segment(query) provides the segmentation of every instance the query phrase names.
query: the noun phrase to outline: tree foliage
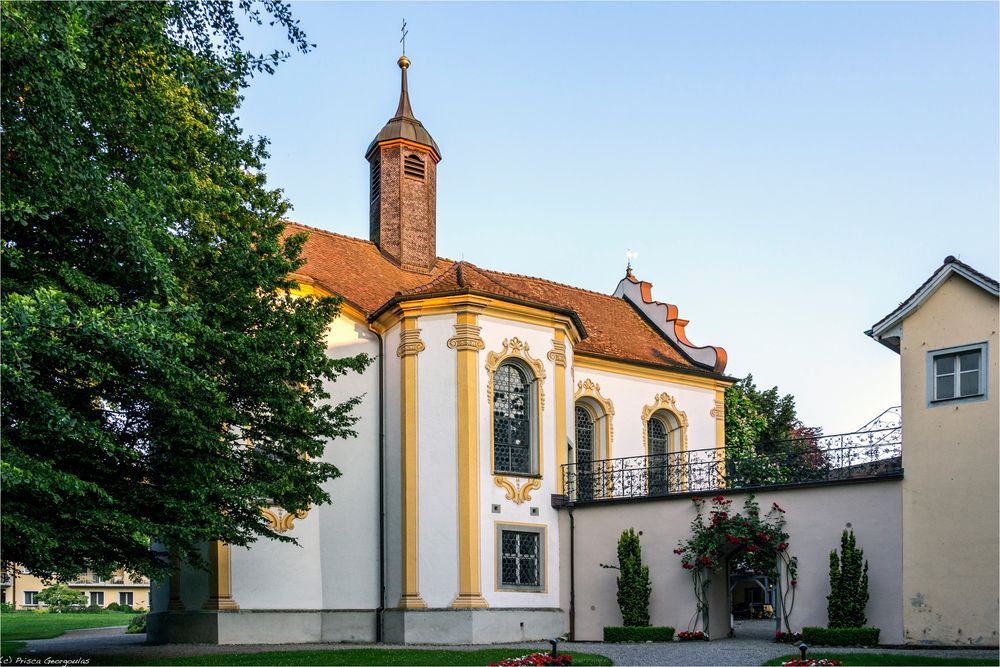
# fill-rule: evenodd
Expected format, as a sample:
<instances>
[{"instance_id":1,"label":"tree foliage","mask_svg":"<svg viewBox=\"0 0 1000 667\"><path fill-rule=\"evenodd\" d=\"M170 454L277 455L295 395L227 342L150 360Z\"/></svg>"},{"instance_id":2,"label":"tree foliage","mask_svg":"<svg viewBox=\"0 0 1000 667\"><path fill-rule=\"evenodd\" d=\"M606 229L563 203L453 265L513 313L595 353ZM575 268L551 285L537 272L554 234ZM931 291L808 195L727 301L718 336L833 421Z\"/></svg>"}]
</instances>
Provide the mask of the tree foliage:
<instances>
[{"instance_id":1,"label":"tree foliage","mask_svg":"<svg viewBox=\"0 0 1000 667\"><path fill-rule=\"evenodd\" d=\"M619 564L619 568L617 600L622 614L624 626L637 627L645 627L650 625L649 606L651 586L648 566L642 565L641 548L639 537L633 529L629 528L621 534L617 548Z\"/></svg>"},{"instance_id":2,"label":"tree foliage","mask_svg":"<svg viewBox=\"0 0 1000 667\"><path fill-rule=\"evenodd\" d=\"M725 423L727 454L727 478L731 484L744 487L799 481L822 477L826 462L816 448L816 439L822 435L822 428L805 426L797 417L794 397L790 394L781 396L777 387L760 391L754 382L751 374L727 389L725 393Z\"/></svg>"},{"instance_id":3,"label":"tree foliage","mask_svg":"<svg viewBox=\"0 0 1000 667\"><path fill-rule=\"evenodd\" d=\"M727 443L734 442L738 443L749 442L759 447L796 437L807 436L818 437L822 430L804 426L797 416L794 396L790 394L781 395L777 386L764 390L759 389L754 382L752 375L749 374L726 390L726 429ZM734 407L734 413L730 419L730 406Z\"/></svg>"},{"instance_id":4,"label":"tree foliage","mask_svg":"<svg viewBox=\"0 0 1000 667\"><path fill-rule=\"evenodd\" d=\"M82 591L72 589L65 585L61 584L57 584L45 588L37 594L37 600L55 611L62 611L74 607L81 607L87 604L87 595Z\"/></svg>"},{"instance_id":5,"label":"tree foliage","mask_svg":"<svg viewBox=\"0 0 1000 667\"><path fill-rule=\"evenodd\" d=\"M258 507L273 504L294 511L329 500L326 483L340 473L322 458L326 441L351 435L353 399L336 406L328 401L329 381L368 362L363 357L334 361L325 356L324 331L339 310L335 299L290 298L290 273L301 265L302 236L285 238L282 217L289 205L264 180L265 141L245 138L236 124L241 92L255 73L270 72L288 53L257 55L244 50L238 24L240 11L232 2L2 2L3 65L0 116L4 135L0 205L2 220L2 468L4 560L65 579L87 570L105 574L120 566L152 578L166 573L166 560L150 551L150 536L187 561L202 563L195 545L211 538L245 546L262 536L287 540L268 531ZM280 26L297 51L310 48L284 2L239 0L250 20Z\"/></svg>"},{"instance_id":6,"label":"tree foliage","mask_svg":"<svg viewBox=\"0 0 1000 667\"><path fill-rule=\"evenodd\" d=\"M839 558L836 549L830 552L830 572L829 576L831 592L828 596L828 624L830 628L862 628L867 621L865 612L869 597L868 562L863 557L863 550L857 547L853 530L844 530L841 539L841 551Z\"/></svg>"}]
</instances>

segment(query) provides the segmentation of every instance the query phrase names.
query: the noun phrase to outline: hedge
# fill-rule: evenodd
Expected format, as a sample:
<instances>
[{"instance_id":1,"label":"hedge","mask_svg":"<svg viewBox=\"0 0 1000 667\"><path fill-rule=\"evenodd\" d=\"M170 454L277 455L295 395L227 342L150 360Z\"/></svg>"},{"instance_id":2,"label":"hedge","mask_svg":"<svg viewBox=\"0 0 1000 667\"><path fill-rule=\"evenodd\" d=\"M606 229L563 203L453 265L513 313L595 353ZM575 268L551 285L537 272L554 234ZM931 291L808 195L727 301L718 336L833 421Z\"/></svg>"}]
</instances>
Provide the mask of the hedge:
<instances>
[{"instance_id":1,"label":"hedge","mask_svg":"<svg viewBox=\"0 0 1000 667\"><path fill-rule=\"evenodd\" d=\"M804 627L802 633L802 641L810 645L843 646L873 646L878 644L880 628L838 628Z\"/></svg>"},{"instance_id":2,"label":"hedge","mask_svg":"<svg viewBox=\"0 0 1000 667\"><path fill-rule=\"evenodd\" d=\"M603 637L605 642L632 642L661 641L672 641L674 633L674 627L660 627L648 626L644 627L630 626L612 626L605 627Z\"/></svg>"}]
</instances>

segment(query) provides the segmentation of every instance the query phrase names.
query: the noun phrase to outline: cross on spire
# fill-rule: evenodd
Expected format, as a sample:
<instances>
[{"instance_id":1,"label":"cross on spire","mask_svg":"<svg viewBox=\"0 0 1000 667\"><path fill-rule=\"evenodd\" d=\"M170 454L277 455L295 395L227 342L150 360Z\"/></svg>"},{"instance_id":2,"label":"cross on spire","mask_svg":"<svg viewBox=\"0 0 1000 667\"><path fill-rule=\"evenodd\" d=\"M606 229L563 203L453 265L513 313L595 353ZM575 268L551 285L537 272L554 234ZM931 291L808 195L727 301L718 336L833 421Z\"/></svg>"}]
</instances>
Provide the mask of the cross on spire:
<instances>
[{"instance_id":1,"label":"cross on spire","mask_svg":"<svg viewBox=\"0 0 1000 667\"><path fill-rule=\"evenodd\" d=\"M400 41L402 45L402 55L405 55L405 41L408 31L406 28L407 24L404 17L401 29L402 35Z\"/></svg>"}]
</instances>

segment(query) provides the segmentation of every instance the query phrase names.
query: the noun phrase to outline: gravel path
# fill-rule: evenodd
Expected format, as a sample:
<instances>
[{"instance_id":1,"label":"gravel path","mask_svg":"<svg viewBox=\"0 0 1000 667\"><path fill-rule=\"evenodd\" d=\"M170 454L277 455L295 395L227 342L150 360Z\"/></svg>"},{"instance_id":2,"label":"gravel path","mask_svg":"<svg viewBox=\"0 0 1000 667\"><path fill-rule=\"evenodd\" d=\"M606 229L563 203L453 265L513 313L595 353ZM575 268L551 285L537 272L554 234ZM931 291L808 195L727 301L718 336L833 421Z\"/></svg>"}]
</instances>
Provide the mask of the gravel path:
<instances>
[{"instance_id":1,"label":"gravel path","mask_svg":"<svg viewBox=\"0 0 1000 667\"><path fill-rule=\"evenodd\" d=\"M124 635L121 628L102 628L93 630L73 631L54 639L28 641L20 656L43 659L47 657L72 658L85 657L91 660L90 665L101 665L101 658L155 658L226 653L255 653L272 651L327 650L368 647L389 650L403 647L390 645L306 644L286 645L249 645L229 646L184 644L172 645L146 645L144 634ZM608 656L618 665L761 665L764 661L796 651L792 646L775 644L757 639L741 639L735 638L709 642L617 644L566 642L560 644L560 650L594 653ZM948 649L849 649L834 649L838 652L871 652L952 657L998 659L998 650ZM484 648L480 646L411 646L405 648L466 649ZM519 643L510 647L528 647L548 651L548 644Z\"/></svg>"}]
</instances>

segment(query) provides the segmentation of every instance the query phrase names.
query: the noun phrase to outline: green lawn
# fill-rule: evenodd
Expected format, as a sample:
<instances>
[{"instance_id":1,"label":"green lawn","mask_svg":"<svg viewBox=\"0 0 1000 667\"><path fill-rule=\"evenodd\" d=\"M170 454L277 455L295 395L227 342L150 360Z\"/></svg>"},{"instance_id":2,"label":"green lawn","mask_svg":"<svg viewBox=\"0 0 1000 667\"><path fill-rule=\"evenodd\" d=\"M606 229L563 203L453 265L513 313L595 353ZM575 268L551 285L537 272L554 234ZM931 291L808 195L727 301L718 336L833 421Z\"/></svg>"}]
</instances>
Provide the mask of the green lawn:
<instances>
[{"instance_id":1,"label":"green lawn","mask_svg":"<svg viewBox=\"0 0 1000 667\"><path fill-rule=\"evenodd\" d=\"M37 613L30 611L0 613L0 655L9 655L21 647L24 640L53 638L62 635L65 631L73 629L128 625L130 619L137 614L116 612L98 613Z\"/></svg>"},{"instance_id":2,"label":"green lawn","mask_svg":"<svg viewBox=\"0 0 1000 667\"><path fill-rule=\"evenodd\" d=\"M272 665L276 666L293 665L313 666L340 665L403 665L426 666L449 665L485 665L510 657L515 657L535 652L531 649L519 648L495 648L467 651L407 649L367 649L312 650L306 651L284 651L248 654L218 654L137 661L133 658L126 662L133 665ZM592 654L571 652L573 666L605 666L614 664L607 657Z\"/></svg>"},{"instance_id":3,"label":"green lawn","mask_svg":"<svg viewBox=\"0 0 1000 667\"><path fill-rule=\"evenodd\" d=\"M869 666L890 665L913 666L936 665L987 665L996 666L999 661L988 659L932 657L906 654L864 653L838 653L816 652L808 651L808 657L814 659L823 659L838 660L846 666ZM800 658L798 654L782 656L764 663L769 666L778 665L790 660Z\"/></svg>"}]
</instances>

